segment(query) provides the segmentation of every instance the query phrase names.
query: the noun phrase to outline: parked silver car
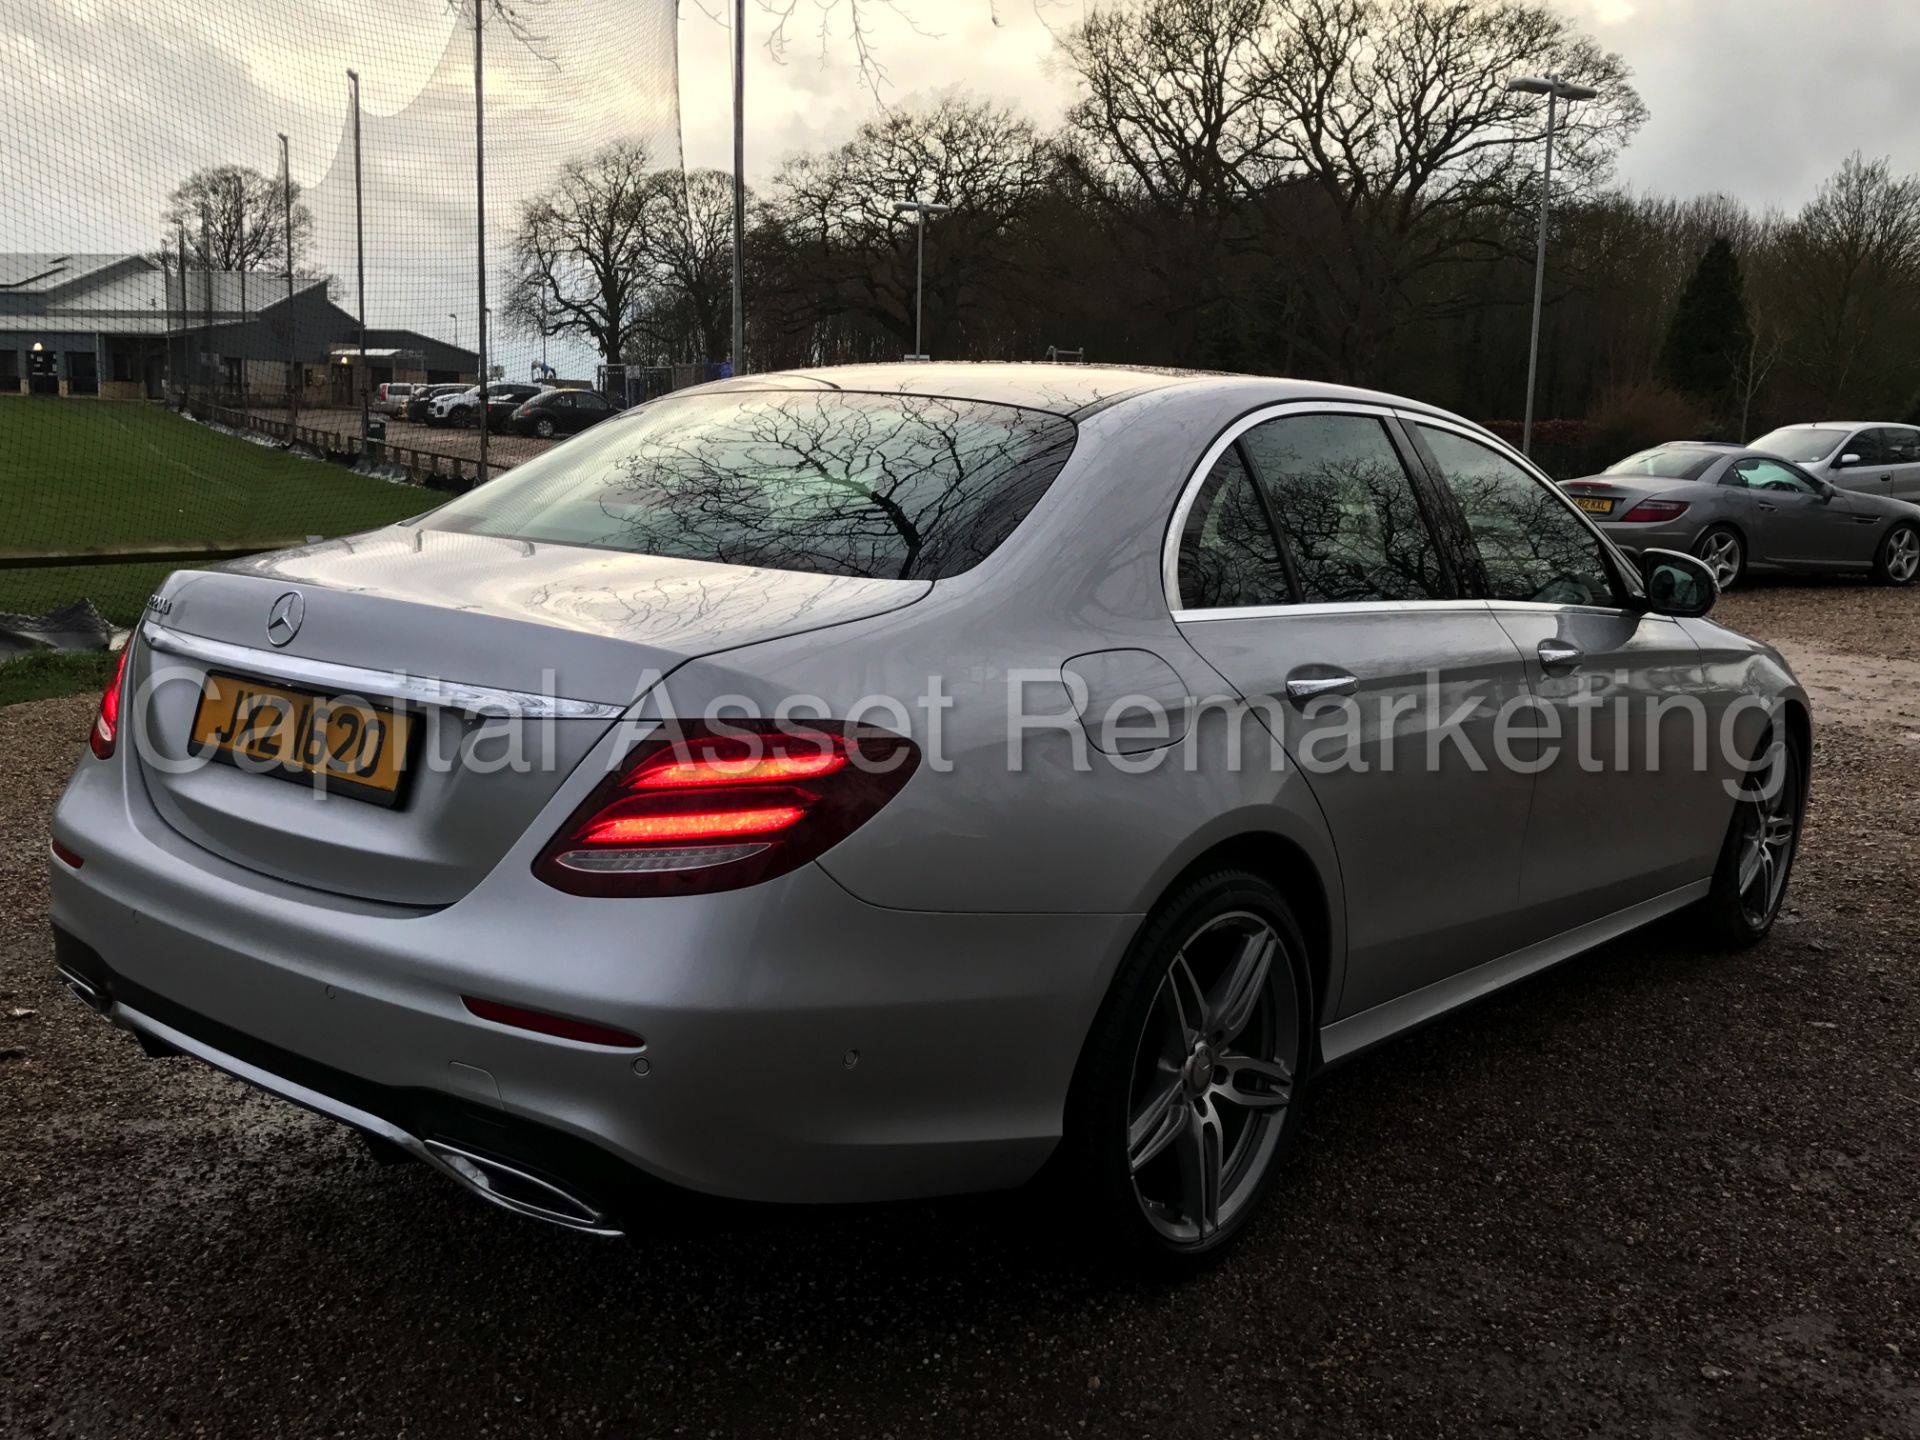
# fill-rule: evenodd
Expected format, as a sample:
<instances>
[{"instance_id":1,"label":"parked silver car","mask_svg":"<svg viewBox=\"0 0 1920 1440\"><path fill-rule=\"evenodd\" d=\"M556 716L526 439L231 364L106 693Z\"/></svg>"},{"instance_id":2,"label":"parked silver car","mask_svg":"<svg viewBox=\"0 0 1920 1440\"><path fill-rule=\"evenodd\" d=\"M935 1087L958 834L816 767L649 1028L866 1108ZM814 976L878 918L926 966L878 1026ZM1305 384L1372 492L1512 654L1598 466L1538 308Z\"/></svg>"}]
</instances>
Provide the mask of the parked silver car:
<instances>
[{"instance_id":1,"label":"parked silver car","mask_svg":"<svg viewBox=\"0 0 1920 1440\"><path fill-rule=\"evenodd\" d=\"M1884 422L1829 421L1780 427L1751 442L1750 448L1789 460L1815 477L1842 489L1869 495L1891 496L1920 501L1920 428Z\"/></svg>"},{"instance_id":2,"label":"parked silver car","mask_svg":"<svg viewBox=\"0 0 1920 1440\"><path fill-rule=\"evenodd\" d=\"M1906 586L1920 573L1920 507L1904 500L1843 490L1772 453L1704 442L1668 444L1628 456L1601 475L1565 482L1563 488L1616 542L1629 549L1664 548L1694 553L1708 564L1720 589L1732 588L1748 571L1813 574L1870 573L1883 584Z\"/></svg>"},{"instance_id":3,"label":"parked silver car","mask_svg":"<svg viewBox=\"0 0 1920 1440\"><path fill-rule=\"evenodd\" d=\"M1704 566L1683 554L1624 556L1547 479L1478 426L1388 395L1314 384L1075 367L918 364L737 377L643 405L413 522L170 578L126 653L51 828L55 957L71 989L156 1054L183 1052L361 1130L507 1208L591 1233L646 1232L651 1187L778 1201L857 1201L1017 1186L1048 1166L1079 1232L1175 1270L1216 1256L1250 1218L1300 1126L1302 1088L1320 1069L1658 918L1689 908L1718 943L1752 944L1777 916L1797 843L1811 739L1807 699L1775 651L1701 618L1716 594Z\"/></svg>"}]
</instances>

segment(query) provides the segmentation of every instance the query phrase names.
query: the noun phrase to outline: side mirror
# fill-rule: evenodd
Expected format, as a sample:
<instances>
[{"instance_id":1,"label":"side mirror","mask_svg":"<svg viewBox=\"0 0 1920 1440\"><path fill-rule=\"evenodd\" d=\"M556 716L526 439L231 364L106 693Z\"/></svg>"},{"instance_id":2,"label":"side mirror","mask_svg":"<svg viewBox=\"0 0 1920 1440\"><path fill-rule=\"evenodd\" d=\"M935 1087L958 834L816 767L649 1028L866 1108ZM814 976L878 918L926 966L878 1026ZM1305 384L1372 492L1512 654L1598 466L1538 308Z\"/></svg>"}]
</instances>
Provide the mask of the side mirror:
<instances>
[{"instance_id":1,"label":"side mirror","mask_svg":"<svg viewBox=\"0 0 1920 1440\"><path fill-rule=\"evenodd\" d=\"M1860 463L1860 455L1851 451L1840 456L1837 462L1838 467L1846 467L1855 466Z\"/></svg>"},{"instance_id":2,"label":"side mirror","mask_svg":"<svg viewBox=\"0 0 1920 1440\"><path fill-rule=\"evenodd\" d=\"M1650 612L1675 617L1699 617L1708 613L1718 598L1719 590L1712 572L1705 563L1692 555L1664 549L1646 549L1637 557L1646 588L1646 607Z\"/></svg>"}]
</instances>

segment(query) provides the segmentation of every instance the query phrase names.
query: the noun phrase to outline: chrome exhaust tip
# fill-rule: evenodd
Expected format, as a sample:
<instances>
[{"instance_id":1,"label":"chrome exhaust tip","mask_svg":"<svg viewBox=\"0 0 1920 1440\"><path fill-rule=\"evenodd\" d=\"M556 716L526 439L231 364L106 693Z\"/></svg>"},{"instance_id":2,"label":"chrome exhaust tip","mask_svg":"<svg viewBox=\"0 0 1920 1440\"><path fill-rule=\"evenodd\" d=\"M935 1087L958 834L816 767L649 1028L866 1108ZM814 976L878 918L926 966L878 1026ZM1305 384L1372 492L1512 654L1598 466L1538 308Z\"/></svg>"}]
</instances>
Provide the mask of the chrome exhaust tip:
<instances>
[{"instance_id":1,"label":"chrome exhaust tip","mask_svg":"<svg viewBox=\"0 0 1920 1440\"><path fill-rule=\"evenodd\" d=\"M604 1209L579 1195L499 1159L436 1140L424 1140L420 1144L435 1166L480 1197L514 1212L569 1228L606 1236L621 1234Z\"/></svg>"},{"instance_id":2,"label":"chrome exhaust tip","mask_svg":"<svg viewBox=\"0 0 1920 1440\"><path fill-rule=\"evenodd\" d=\"M56 970L60 981L73 995L97 1013L106 1014L110 1007L109 1002L97 986L69 969L61 967Z\"/></svg>"}]
</instances>

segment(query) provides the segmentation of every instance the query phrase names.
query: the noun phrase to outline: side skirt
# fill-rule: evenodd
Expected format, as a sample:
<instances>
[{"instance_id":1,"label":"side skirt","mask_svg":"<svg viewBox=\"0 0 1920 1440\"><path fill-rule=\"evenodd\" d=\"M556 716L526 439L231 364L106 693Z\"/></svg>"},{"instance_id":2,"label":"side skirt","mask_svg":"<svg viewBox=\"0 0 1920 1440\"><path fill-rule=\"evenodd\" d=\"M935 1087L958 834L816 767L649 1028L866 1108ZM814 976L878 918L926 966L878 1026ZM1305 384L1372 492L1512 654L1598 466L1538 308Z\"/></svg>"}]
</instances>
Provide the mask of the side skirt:
<instances>
[{"instance_id":1,"label":"side skirt","mask_svg":"<svg viewBox=\"0 0 1920 1440\"><path fill-rule=\"evenodd\" d=\"M1459 1008L1690 905L1708 892L1711 881L1703 879L1608 915L1325 1026L1320 1037L1322 1064L1334 1065L1401 1034L1434 1021Z\"/></svg>"}]
</instances>

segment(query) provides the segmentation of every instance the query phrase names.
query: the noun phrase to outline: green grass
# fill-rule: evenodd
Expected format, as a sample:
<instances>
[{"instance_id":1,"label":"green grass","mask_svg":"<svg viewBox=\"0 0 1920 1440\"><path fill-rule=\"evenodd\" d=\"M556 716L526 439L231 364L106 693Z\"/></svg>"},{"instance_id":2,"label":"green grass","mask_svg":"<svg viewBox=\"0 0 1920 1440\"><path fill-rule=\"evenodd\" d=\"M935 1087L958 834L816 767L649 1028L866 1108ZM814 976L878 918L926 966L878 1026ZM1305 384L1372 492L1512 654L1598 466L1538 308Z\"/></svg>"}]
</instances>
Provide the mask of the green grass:
<instances>
[{"instance_id":1,"label":"green grass","mask_svg":"<svg viewBox=\"0 0 1920 1440\"><path fill-rule=\"evenodd\" d=\"M81 693L99 695L112 674L116 656L109 652L91 652L79 654L57 654L50 652L31 652L0 664L0 706Z\"/></svg>"},{"instance_id":2,"label":"green grass","mask_svg":"<svg viewBox=\"0 0 1920 1440\"><path fill-rule=\"evenodd\" d=\"M91 400L0 398L0 549L42 550L143 544L243 544L367 530L421 512L438 502L434 492L359 475L339 466L294 456L200 426L156 404ZM147 597L176 565L164 563L37 568L0 567L0 610L39 615L85 596L116 624L134 624Z\"/></svg>"},{"instance_id":3,"label":"green grass","mask_svg":"<svg viewBox=\"0 0 1920 1440\"><path fill-rule=\"evenodd\" d=\"M374 527L429 509L437 498L430 492L365 476L208 429L155 404L45 398L0 399L0 549L45 549L122 544L242 542L319 534L330 536Z\"/></svg>"}]
</instances>

